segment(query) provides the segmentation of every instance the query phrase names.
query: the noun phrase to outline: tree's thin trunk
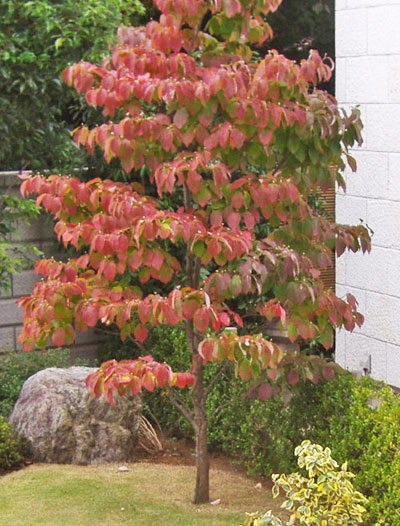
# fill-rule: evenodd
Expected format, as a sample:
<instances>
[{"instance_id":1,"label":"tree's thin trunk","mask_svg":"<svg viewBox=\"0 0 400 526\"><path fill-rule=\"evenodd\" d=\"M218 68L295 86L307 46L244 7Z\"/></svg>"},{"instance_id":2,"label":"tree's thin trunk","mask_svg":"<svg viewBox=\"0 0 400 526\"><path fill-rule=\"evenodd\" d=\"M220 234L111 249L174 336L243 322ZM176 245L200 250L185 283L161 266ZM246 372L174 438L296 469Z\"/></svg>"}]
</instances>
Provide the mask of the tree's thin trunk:
<instances>
[{"instance_id":1,"label":"tree's thin trunk","mask_svg":"<svg viewBox=\"0 0 400 526\"><path fill-rule=\"evenodd\" d=\"M195 384L192 393L192 398L194 413L194 422L196 445L196 484L193 502L197 504L209 502L209 460L207 440L207 426L206 403L206 396L204 391L203 378L203 365L201 357L195 355L193 361L193 373L195 377Z\"/></svg>"},{"instance_id":2,"label":"tree's thin trunk","mask_svg":"<svg viewBox=\"0 0 400 526\"><path fill-rule=\"evenodd\" d=\"M194 330L193 321L186 321L186 333L189 346L192 356L192 374L194 375L195 381L191 394L191 398L193 407L193 419L192 423L195 431L196 465L196 484L193 503L198 504L209 502L209 459L207 439L207 426L206 401L208 393L204 390L203 375L204 368L202 359L197 351L201 339L198 333ZM201 260L188 253L186 261L186 267L187 285L194 289L198 289L200 280ZM192 197L186 182L183 186L184 196L184 204L186 212L190 209L192 201Z\"/></svg>"}]
</instances>

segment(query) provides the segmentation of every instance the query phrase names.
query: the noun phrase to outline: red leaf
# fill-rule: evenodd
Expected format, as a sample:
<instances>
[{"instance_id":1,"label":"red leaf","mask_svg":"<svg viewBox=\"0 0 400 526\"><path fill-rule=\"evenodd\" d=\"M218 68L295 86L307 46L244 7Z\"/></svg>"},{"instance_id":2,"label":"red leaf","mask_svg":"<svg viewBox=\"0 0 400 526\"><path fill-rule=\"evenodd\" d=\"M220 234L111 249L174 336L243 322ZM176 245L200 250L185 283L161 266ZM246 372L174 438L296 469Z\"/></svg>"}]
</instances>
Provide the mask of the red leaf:
<instances>
[{"instance_id":1,"label":"red leaf","mask_svg":"<svg viewBox=\"0 0 400 526\"><path fill-rule=\"evenodd\" d=\"M245 133L240 130L235 128L231 131L230 138L230 145L235 148L237 149L241 149L245 141L246 137Z\"/></svg>"},{"instance_id":2,"label":"red leaf","mask_svg":"<svg viewBox=\"0 0 400 526\"><path fill-rule=\"evenodd\" d=\"M182 141L187 148L192 142L195 136L195 132L193 129L189 129L184 133L182 135Z\"/></svg>"},{"instance_id":3,"label":"red leaf","mask_svg":"<svg viewBox=\"0 0 400 526\"><path fill-rule=\"evenodd\" d=\"M206 331L208 327L210 318L209 312L207 307L202 307L195 312L194 317L194 325L197 330L202 333Z\"/></svg>"},{"instance_id":4,"label":"red leaf","mask_svg":"<svg viewBox=\"0 0 400 526\"><path fill-rule=\"evenodd\" d=\"M270 369L267 373L267 375L271 380L275 382L277 380L278 374L278 370L276 369Z\"/></svg>"},{"instance_id":5,"label":"red leaf","mask_svg":"<svg viewBox=\"0 0 400 526\"><path fill-rule=\"evenodd\" d=\"M171 151L173 146L173 133L171 129L167 128L162 133L160 139L160 143L162 147L165 151Z\"/></svg>"},{"instance_id":6,"label":"red leaf","mask_svg":"<svg viewBox=\"0 0 400 526\"><path fill-rule=\"evenodd\" d=\"M167 324L172 325L176 325L180 320L180 318L173 308L169 305L165 303L162 307L162 311L165 317Z\"/></svg>"},{"instance_id":7,"label":"red leaf","mask_svg":"<svg viewBox=\"0 0 400 526\"><path fill-rule=\"evenodd\" d=\"M251 369L250 362L246 359L244 359L240 362L239 367L239 374L242 380L247 381L251 379L253 374Z\"/></svg>"},{"instance_id":8,"label":"red leaf","mask_svg":"<svg viewBox=\"0 0 400 526\"><path fill-rule=\"evenodd\" d=\"M140 342L144 342L146 339L148 335L148 333L147 328L143 325L138 325L134 330L134 335L137 341L138 340Z\"/></svg>"},{"instance_id":9,"label":"red leaf","mask_svg":"<svg viewBox=\"0 0 400 526\"><path fill-rule=\"evenodd\" d=\"M221 247L219 241L216 239L212 239L208 245L208 252L213 258L217 256L221 251Z\"/></svg>"},{"instance_id":10,"label":"red leaf","mask_svg":"<svg viewBox=\"0 0 400 526\"><path fill-rule=\"evenodd\" d=\"M260 131L259 130L258 135L260 141L265 147L269 145L273 136L273 132L271 131L263 131L265 132Z\"/></svg>"},{"instance_id":11,"label":"red leaf","mask_svg":"<svg viewBox=\"0 0 400 526\"><path fill-rule=\"evenodd\" d=\"M159 387L163 387L170 378L171 376L171 370L167 364L159 364L155 374L156 374L157 383Z\"/></svg>"},{"instance_id":12,"label":"red leaf","mask_svg":"<svg viewBox=\"0 0 400 526\"><path fill-rule=\"evenodd\" d=\"M111 281L114 280L116 273L116 266L114 262L112 261L107 261L104 266L104 268L103 273L106 278Z\"/></svg>"},{"instance_id":13,"label":"red leaf","mask_svg":"<svg viewBox=\"0 0 400 526\"><path fill-rule=\"evenodd\" d=\"M142 302L138 304L137 311L139 319L143 325L144 324L147 323L150 319L151 315L150 308L148 304Z\"/></svg>"},{"instance_id":14,"label":"red leaf","mask_svg":"<svg viewBox=\"0 0 400 526\"><path fill-rule=\"evenodd\" d=\"M141 266L142 262L142 251L136 251L134 252L133 252L128 261L130 267L132 271L136 271Z\"/></svg>"},{"instance_id":15,"label":"red leaf","mask_svg":"<svg viewBox=\"0 0 400 526\"><path fill-rule=\"evenodd\" d=\"M193 194L197 194L201 189L202 188L203 180L202 176L197 172L192 170L191 169L188 173L187 178L187 182L189 189Z\"/></svg>"},{"instance_id":16,"label":"red leaf","mask_svg":"<svg viewBox=\"0 0 400 526\"><path fill-rule=\"evenodd\" d=\"M271 384L265 383L261 385L258 390L258 398L263 401L264 401L270 398L272 394L272 390L270 385Z\"/></svg>"},{"instance_id":17,"label":"red leaf","mask_svg":"<svg viewBox=\"0 0 400 526\"><path fill-rule=\"evenodd\" d=\"M142 385L141 381L138 376L133 376L131 381L129 385L132 393L135 395L140 393Z\"/></svg>"},{"instance_id":18,"label":"red leaf","mask_svg":"<svg viewBox=\"0 0 400 526\"><path fill-rule=\"evenodd\" d=\"M233 315L235 323L240 327L243 328L243 321L241 317L238 313L234 313Z\"/></svg>"},{"instance_id":19,"label":"red leaf","mask_svg":"<svg viewBox=\"0 0 400 526\"><path fill-rule=\"evenodd\" d=\"M219 314L219 318L222 324L226 326L229 326L230 324L230 319L229 315L225 312L223 312Z\"/></svg>"},{"instance_id":20,"label":"red leaf","mask_svg":"<svg viewBox=\"0 0 400 526\"><path fill-rule=\"evenodd\" d=\"M350 293L349 292L346 296L347 301L353 310L357 310L357 301L355 297Z\"/></svg>"},{"instance_id":21,"label":"red leaf","mask_svg":"<svg viewBox=\"0 0 400 526\"><path fill-rule=\"evenodd\" d=\"M228 18L233 18L236 14L241 12L241 5L239 1L240 0L224 0L224 10Z\"/></svg>"},{"instance_id":22,"label":"red leaf","mask_svg":"<svg viewBox=\"0 0 400 526\"><path fill-rule=\"evenodd\" d=\"M195 380L194 376L190 373L183 373L185 376L186 385L189 386L190 386L194 385L195 381Z\"/></svg>"},{"instance_id":23,"label":"red leaf","mask_svg":"<svg viewBox=\"0 0 400 526\"><path fill-rule=\"evenodd\" d=\"M176 378L177 378L176 382L176 386L180 388L183 388L190 385L193 385L194 381L194 378L192 374L188 373L176 373Z\"/></svg>"},{"instance_id":24,"label":"red leaf","mask_svg":"<svg viewBox=\"0 0 400 526\"><path fill-rule=\"evenodd\" d=\"M53 332L51 338L53 345L57 346L58 347L64 345L66 336L66 333L64 329L60 328Z\"/></svg>"},{"instance_id":25,"label":"red leaf","mask_svg":"<svg viewBox=\"0 0 400 526\"><path fill-rule=\"evenodd\" d=\"M241 216L239 213L231 211L228 215L227 220L227 222L230 228L235 229L237 229L239 225L241 220Z\"/></svg>"},{"instance_id":26,"label":"red leaf","mask_svg":"<svg viewBox=\"0 0 400 526\"><path fill-rule=\"evenodd\" d=\"M271 112L271 116L274 123L278 128L281 122L282 113L282 109L278 106L273 106Z\"/></svg>"},{"instance_id":27,"label":"red leaf","mask_svg":"<svg viewBox=\"0 0 400 526\"><path fill-rule=\"evenodd\" d=\"M183 128L183 127L187 122L189 118L189 116L188 112L186 108L180 108L175 114L173 120L174 123L177 127L179 129Z\"/></svg>"},{"instance_id":28,"label":"red leaf","mask_svg":"<svg viewBox=\"0 0 400 526\"><path fill-rule=\"evenodd\" d=\"M297 371L293 369L287 374L287 381L289 385L294 385L297 383L299 379L299 375Z\"/></svg>"},{"instance_id":29,"label":"red leaf","mask_svg":"<svg viewBox=\"0 0 400 526\"><path fill-rule=\"evenodd\" d=\"M88 304L83 310L82 315L83 320L85 324L89 327L93 327L96 325L98 318L98 312L96 307L92 304Z\"/></svg>"},{"instance_id":30,"label":"red leaf","mask_svg":"<svg viewBox=\"0 0 400 526\"><path fill-rule=\"evenodd\" d=\"M232 207L236 209L240 209L243 206L244 202L244 196L241 192L237 192L235 193L234 193L231 199L231 203Z\"/></svg>"},{"instance_id":31,"label":"red leaf","mask_svg":"<svg viewBox=\"0 0 400 526\"><path fill-rule=\"evenodd\" d=\"M157 251L156 251L153 257L152 262L152 267L156 269L158 271L160 270L164 262L164 258L161 252Z\"/></svg>"},{"instance_id":32,"label":"red leaf","mask_svg":"<svg viewBox=\"0 0 400 526\"><path fill-rule=\"evenodd\" d=\"M246 227L248 230L252 230L254 228L255 224L255 219L252 213L251 213L247 211L243 214L243 217Z\"/></svg>"},{"instance_id":33,"label":"red leaf","mask_svg":"<svg viewBox=\"0 0 400 526\"><path fill-rule=\"evenodd\" d=\"M198 348L198 352L201 357L203 358L203 362L204 364L212 360L214 348L214 344L213 340L209 339L206 339L201 342Z\"/></svg>"},{"instance_id":34,"label":"red leaf","mask_svg":"<svg viewBox=\"0 0 400 526\"><path fill-rule=\"evenodd\" d=\"M182 307L183 317L188 320L193 319L193 317L199 306L199 302L193 299L188 299L183 303Z\"/></svg>"},{"instance_id":35,"label":"red leaf","mask_svg":"<svg viewBox=\"0 0 400 526\"><path fill-rule=\"evenodd\" d=\"M142 384L144 388L150 392L153 392L155 387L156 382L155 381L155 377L151 371L147 371L144 375L142 379Z\"/></svg>"},{"instance_id":36,"label":"red leaf","mask_svg":"<svg viewBox=\"0 0 400 526\"><path fill-rule=\"evenodd\" d=\"M335 372L333 368L328 366L327 366L322 369L322 373L326 380L330 381L334 379L335 375Z\"/></svg>"}]
</instances>

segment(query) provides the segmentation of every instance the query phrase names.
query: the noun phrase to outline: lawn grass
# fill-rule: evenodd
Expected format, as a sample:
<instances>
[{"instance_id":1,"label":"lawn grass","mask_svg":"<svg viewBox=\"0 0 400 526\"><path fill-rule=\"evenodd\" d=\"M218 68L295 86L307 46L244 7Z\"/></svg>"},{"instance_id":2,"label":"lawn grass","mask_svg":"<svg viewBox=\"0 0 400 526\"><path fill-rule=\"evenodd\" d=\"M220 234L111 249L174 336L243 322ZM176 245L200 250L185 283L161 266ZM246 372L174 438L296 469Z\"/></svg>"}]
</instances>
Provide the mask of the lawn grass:
<instances>
[{"instance_id":1,"label":"lawn grass","mask_svg":"<svg viewBox=\"0 0 400 526\"><path fill-rule=\"evenodd\" d=\"M245 511L260 511L272 508L279 513L279 502L271 499L270 489L256 489L254 481L231 471L211 470L211 499L222 499L219 505L192 505L191 501L195 476L194 467L144 463L130 464L128 473L118 472L116 465L89 466L51 465L34 465L23 470L11 473L0 478L0 526L115 526L238 526L243 520Z\"/></svg>"}]
</instances>

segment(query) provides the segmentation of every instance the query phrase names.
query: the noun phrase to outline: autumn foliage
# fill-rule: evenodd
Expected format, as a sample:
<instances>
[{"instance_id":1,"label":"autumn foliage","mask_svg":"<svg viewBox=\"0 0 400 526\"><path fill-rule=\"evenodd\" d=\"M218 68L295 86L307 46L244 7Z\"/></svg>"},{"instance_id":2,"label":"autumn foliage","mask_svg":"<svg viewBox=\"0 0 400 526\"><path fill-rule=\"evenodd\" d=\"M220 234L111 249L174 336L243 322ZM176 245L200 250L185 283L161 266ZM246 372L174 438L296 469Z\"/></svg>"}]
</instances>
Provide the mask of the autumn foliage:
<instances>
[{"instance_id":1,"label":"autumn foliage","mask_svg":"<svg viewBox=\"0 0 400 526\"><path fill-rule=\"evenodd\" d=\"M85 96L88 104L102 108L108 122L91 129L83 126L73 132L76 143L91 152L100 146L107 162L117 157L127 173L132 174L132 184L94 179L86 183L72 177L23 176L22 194L38 194L37 203L56 217L55 233L66 247L73 245L81 255L65 263L49 260L38 261L36 269L46 279L36 284L32 295L19 301L25 312L21 339L24 350L45 346L50 338L54 345L72 344L76 332L101 324L118 326L122 340L130 336L143 343L152 325L185 323L193 360L188 372L173 372L167 364L155 362L150 356L131 361L105 363L87 382L96 397L104 394L111 403L115 394L165 386L172 397L171 387L192 386L193 411L185 410L195 427L198 444L206 426L205 411L206 387L202 385L202 367L209 361L232 361L240 378L250 381L261 399L279 393L279 385L333 376L333 369L322 358L296 352L284 352L263 334L248 335L236 307L240 297L249 297L249 309L261 320L279 319L287 328L291 340L317 340L327 349L332 346L335 326L351 330L364 321L351 294L342 300L324 287L319 274L332 263L331 252L370 250L369 234L364 226L337 225L311 204L310 197L336 184L345 187L342 175L346 161L354 171L356 163L347 151L356 141L361 143L359 112L341 113L334 98L315 86L331 78L331 65L314 51L298 65L273 50L260 59L252 51L272 35L265 16L278 8L281 0L155 0L162 17L142 27L119 28L119 42L101 66L82 62L65 69L64 80ZM170 293L144 293L149 282ZM204 492L196 501L208 499ZM239 331L225 330L235 325Z\"/></svg>"}]
</instances>

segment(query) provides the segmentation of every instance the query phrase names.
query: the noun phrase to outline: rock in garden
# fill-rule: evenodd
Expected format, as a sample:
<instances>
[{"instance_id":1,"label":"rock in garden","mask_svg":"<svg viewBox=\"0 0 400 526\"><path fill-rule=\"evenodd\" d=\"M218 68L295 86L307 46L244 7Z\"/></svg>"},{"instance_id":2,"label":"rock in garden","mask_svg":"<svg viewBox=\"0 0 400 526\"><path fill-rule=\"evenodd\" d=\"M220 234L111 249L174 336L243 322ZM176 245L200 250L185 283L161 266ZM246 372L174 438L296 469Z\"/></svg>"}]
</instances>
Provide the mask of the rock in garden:
<instances>
[{"instance_id":1,"label":"rock in garden","mask_svg":"<svg viewBox=\"0 0 400 526\"><path fill-rule=\"evenodd\" d=\"M71 367L67 369L53 368L45 369L32 376L25 383L9 420L28 440L32 448L33 460L37 462L46 462L80 464L90 464L132 461L134 448L137 442L142 406L141 397L130 395L122 397L116 396L116 406L112 406L102 398L98 399L92 398L85 384L86 377L97 369L87 367Z\"/></svg>"}]
</instances>

